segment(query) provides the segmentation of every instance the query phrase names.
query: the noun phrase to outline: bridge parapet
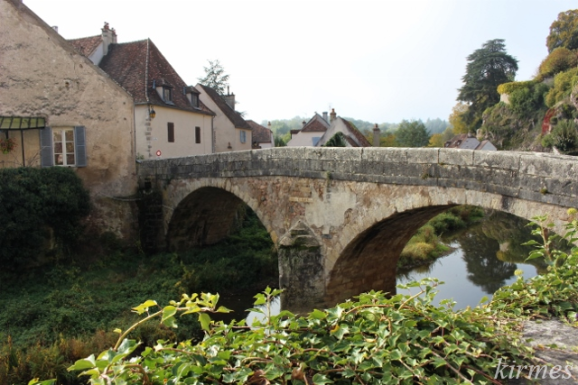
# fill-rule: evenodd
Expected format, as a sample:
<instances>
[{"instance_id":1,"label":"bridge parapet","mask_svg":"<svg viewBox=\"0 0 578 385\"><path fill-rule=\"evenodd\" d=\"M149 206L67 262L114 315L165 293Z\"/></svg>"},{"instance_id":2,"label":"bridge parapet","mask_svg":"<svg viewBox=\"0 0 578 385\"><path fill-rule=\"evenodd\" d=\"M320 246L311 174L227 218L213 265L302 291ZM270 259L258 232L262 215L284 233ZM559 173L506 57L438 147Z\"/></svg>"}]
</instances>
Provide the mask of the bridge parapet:
<instances>
[{"instance_id":1,"label":"bridge parapet","mask_svg":"<svg viewBox=\"0 0 578 385\"><path fill-rule=\"evenodd\" d=\"M152 178L158 181L179 179L277 176L379 183L383 184L452 187L498 194L504 196L568 207L576 207L578 192L578 158L570 156L522 152L494 152L436 148L336 148L285 147L279 148L213 154L200 156L141 161L138 170L139 178Z\"/></svg>"}]
</instances>

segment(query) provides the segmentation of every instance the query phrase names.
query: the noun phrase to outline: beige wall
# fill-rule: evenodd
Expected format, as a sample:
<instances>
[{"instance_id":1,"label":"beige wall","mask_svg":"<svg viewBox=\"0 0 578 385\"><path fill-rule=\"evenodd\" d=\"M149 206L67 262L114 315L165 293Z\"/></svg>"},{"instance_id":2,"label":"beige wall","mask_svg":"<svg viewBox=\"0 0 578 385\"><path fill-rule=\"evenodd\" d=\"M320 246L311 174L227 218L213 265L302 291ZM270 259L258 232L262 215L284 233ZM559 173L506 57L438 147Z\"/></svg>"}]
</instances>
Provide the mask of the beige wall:
<instances>
[{"instance_id":1,"label":"beige wall","mask_svg":"<svg viewBox=\"0 0 578 385\"><path fill-rule=\"evenodd\" d=\"M42 116L47 118L48 125L54 128L77 126L86 126L87 167L74 168L89 190L95 207L89 219L90 224L101 230L109 230L126 238L133 235L132 230L135 222L131 205L123 198L136 193L136 174L134 140L134 111L132 97L88 60L74 50L72 46L17 0L0 0L0 97L0 116ZM39 130L25 131L26 165L39 165ZM9 155L0 154L0 164L5 167L19 166L21 162L21 146ZM20 133L14 133L18 140Z\"/></svg>"},{"instance_id":2,"label":"beige wall","mask_svg":"<svg viewBox=\"0 0 578 385\"><path fill-rule=\"evenodd\" d=\"M216 104L205 92L201 87L197 87L201 94L200 97L203 103L216 114L213 124L215 147L215 152L250 150L252 149L252 130L244 130L235 128L233 124L219 108ZM240 131L245 131L246 138L245 143L241 143L240 138Z\"/></svg>"},{"instance_id":3,"label":"beige wall","mask_svg":"<svg viewBox=\"0 0 578 385\"><path fill-rule=\"evenodd\" d=\"M313 138L316 137L321 138L325 132L299 132L292 136L291 140L287 144L288 147L295 146L314 146L313 142Z\"/></svg>"},{"instance_id":4,"label":"beige wall","mask_svg":"<svg viewBox=\"0 0 578 385\"><path fill-rule=\"evenodd\" d=\"M160 149L162 158L182 157L186 156L208 154L212 153L211 132L212 116L153 105L156 115L154 119L149 119L148 107L144 105L137 105L135 110L137 157L145 159L157 158L156 153ZM174 143L168 143L168 122L174 123ZM201 143L195 143L195 127L201 127Z\"/></svg>"}]
</instances>

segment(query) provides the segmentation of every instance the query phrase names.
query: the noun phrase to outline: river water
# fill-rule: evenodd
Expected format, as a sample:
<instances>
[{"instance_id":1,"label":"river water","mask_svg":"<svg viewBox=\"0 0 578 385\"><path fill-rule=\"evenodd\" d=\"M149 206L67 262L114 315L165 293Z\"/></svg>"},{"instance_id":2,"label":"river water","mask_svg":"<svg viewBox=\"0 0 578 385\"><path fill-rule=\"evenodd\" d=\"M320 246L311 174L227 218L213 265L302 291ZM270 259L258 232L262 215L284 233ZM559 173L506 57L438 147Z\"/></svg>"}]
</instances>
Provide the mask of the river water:
<instances>
[{"instance_id":1,"label":"river water","mask_svg":"<svg viewBox=\"0 0 578 385\"><path fill-rule=\"evenodd\" d=\"M531 246L521 245L532 238L531 229L526 226L528 222L513 216L499 212L487 213L483 221L460 232L444 238L445 243L452 247L453 251L430 265L418 267L411 270L398 272L398 283L417 281L427 277L434 277L446 283L435 288L438 292L433 303L437 305L443 299L451 299L456 302L454 310L476 306L483 297L491 298L494 292L501 287L513 283L517 278L515 274L516 269L522 270L524 278L530 278L545 271L545 263L534 260L529 262L525 261L531 250ZM237 317L246 314L243 310L252 307L253 300L251 294L227 299L224 306L234 306ZM407 294L416 294L420 288L410 289L398 289L398 293ZM279 313L279 301L272 305L273 314ZM247 321L249 326L257 314L249 313Z\"/></svg>"}]
</instances>

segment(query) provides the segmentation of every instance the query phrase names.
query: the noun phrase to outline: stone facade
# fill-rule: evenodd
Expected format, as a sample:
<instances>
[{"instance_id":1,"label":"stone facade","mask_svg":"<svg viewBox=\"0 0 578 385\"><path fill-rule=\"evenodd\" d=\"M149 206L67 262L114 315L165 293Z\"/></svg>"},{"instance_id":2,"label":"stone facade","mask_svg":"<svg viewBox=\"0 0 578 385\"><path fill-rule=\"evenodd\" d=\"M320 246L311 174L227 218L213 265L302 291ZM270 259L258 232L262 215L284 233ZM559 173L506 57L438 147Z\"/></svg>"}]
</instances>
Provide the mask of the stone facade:
<instances>
[{"instance_id":1,"label":"stone facade","mask_svg":"<svg viewBox=\"0 0 578 385\"><path fill-rule=\"evenodd\" d=\"M126 238L133 236L133 206L122 198L137 192L134 140L134 123L133 102L131 96L77 51L55 31L18 0L0 0L0 116L31 117L44 117L52 130L65 129L81 126L85 127L86 167L73 167L90 192L95 207L89 222L101 231L108 230ZM40 166L40 134L45 130L29 130L24 132L25 166ZM20 134L12 131L18 145L17 150L7 155L0 154L0 167L14 167L22 165Z\"/></svg>"},{"instance_id":2,"label":"stone facade","mask_svg":"<svg viewBox=\"0 0 578 385\"><path fill-rule=\"evenodd\" d=\"M254 210L280 250L282 243L286 257L292 259L290 271L299 271L299 285L285 276L286 290L284 304L292 303L292 310L298 311L317 306L326 306L371 289L394 291L397 259L408 240L426 221L449 207L465 204L503 211L528 219L538 215L548 214L558 233L562 231L568 208L578 206L578 161L575 157L513 152L481 152L472 150L387 148L288 148L280 148L143 162L139 168L139 176L156 184L163 194L164 222L161 231L171 248L186 248L199 243L211 243L226 235L225 225L230 222L235 206L243 202ZM291 252L291 231L300 223L300 230L304 225L320 245L322 272L301 268L298 263L300 253ZM315 255L310 248L304 248L309 257L301 259L302 267L315 265ZM306 293L302 292L304 287L312 288Z\"/></svg>"}]
</instances>

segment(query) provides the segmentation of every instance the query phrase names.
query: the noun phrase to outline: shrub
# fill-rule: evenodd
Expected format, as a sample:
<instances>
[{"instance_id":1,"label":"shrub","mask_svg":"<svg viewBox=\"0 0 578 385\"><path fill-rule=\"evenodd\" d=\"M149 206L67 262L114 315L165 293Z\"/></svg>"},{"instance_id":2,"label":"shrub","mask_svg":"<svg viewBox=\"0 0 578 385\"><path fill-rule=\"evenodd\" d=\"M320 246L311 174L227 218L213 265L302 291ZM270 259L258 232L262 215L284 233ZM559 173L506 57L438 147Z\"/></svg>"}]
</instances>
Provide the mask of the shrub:
<instances>
[{"instance_id":1,"label":"shrub","mask_svg":"<svg viewBox=\"0 0 578 385\"><path fill-rule=\"evenodd\" d=\"M535 111L543 107L544 105L544 96L548 90L548 86L542 83L538 83L527 87L517 89L510 94L510 108L516 113L522 116L530 115Z\"/></svg>"},{"instance_id":2,"label":"shrub","mask_svg":"<svg viewBox=\"0 0 578 385\"><path fill-rule=\"evenodd\" d=\"M82 229L80 222L82 218L88 215L90 208L88 192L83 188L81 181L72 169L58 167L50 168L20 168L0 170L0 216L3 222L0 228L0 265L9 268L17 268L33 262L42 252L46 245L47 241L54 241L59 248L66 248L72 246L80 234Z\"/></svg>"},{"instance_id":3,"label":"shrub","mask_svg":"<svg viewBox=\"0 0 578 385\"><path fill-rule=\"evenodd\" d=\"M460 218L448 212L445 212L433 218L429 223L435 230L437 234L441 234L448 231L457 230L466 227L466 223Z\"/></svg>"},{"instance_id":4,"label":"shrub","mask_svg":"<svg viewBox=\"0 0 578 385\"><path fill-rule=\"evenodd\" d=\"M545 102L548 107L553 107L557 103L561 101L569 95L572 90L578 83L578 68L574 68L564 72L560 73L555 76L554 81L554 86L550 90L545 97Z\"/></svg>"},{"instance_id":5,"label":"shrub","mask_svg":"<svg viewBox=\"0 0 578 385\"><path fill-rule=\"evenodd\" d=\"M511 82L500 84L497 88L498 93L501 94L510 94L517 90L522 89L528 88L532 86L537 82L533 81L524 81L522 82Z\"/></svg>"},{"instance_id":6,"label":"shrub","mask_svg":"<svg viewBox=\"0 0 578 385\"><path fill-rule=\"evenodd\" d=\"M551 137L552 144L558 148L561 152L567 152L572 150L578 147L578 130L577 126L573 121L567 120L562 120L555 126L550 135Z\"/></svg>"},{"instance_id":7,"label":"shrub","mask_svg":"<svg viewBox=\"0 0 578 385\"><path fill-rule=\"evenodd\" d=\"M578 58L577 53L570 50L564 47L560 47L553 50L542 62L539 67L539 74L542 78L555 75L559 73L577 66L578 64Z\"/></svg>"}]
</instances>

